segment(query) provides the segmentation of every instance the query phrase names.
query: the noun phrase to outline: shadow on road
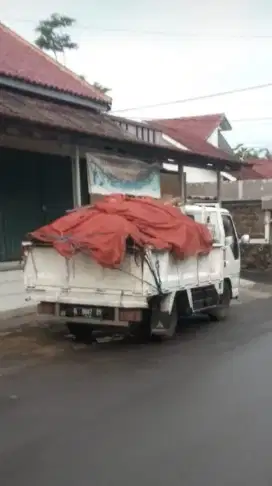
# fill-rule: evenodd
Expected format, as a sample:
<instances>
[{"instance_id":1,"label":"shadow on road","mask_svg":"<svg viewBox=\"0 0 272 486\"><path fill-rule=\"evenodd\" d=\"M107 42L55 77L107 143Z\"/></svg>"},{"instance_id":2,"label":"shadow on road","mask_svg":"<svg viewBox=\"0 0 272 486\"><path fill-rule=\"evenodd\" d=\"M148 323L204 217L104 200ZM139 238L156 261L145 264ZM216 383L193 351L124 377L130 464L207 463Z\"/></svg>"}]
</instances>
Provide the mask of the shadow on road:
<instances>
[{"instance_id":1,"label":"shadow on road","mask_svg":"<svg viewBox=\"0 0 272 486\"><path fill-rule=\"evenodd\" d=\"M126 353L142 348L150 349L162 346L175 346L181 342L194 340L198 335L208 333L213 327L218 326L218 323L210 322L208 318L202 315L184 320L179 323L176 340L163 341L155 339L148 342L139 342L131 337L116 336L112 338L98 338L97 341L91 344L82 342L78 343L69 335L65 326L44 324L40 326L28 327L22 327L19 329L0 334L0 374L5 371L27 366L40 361L49 360L60 358L69 359L78 358L91 355L96 356L106 354Z\"/></svg>"}]
</instances>

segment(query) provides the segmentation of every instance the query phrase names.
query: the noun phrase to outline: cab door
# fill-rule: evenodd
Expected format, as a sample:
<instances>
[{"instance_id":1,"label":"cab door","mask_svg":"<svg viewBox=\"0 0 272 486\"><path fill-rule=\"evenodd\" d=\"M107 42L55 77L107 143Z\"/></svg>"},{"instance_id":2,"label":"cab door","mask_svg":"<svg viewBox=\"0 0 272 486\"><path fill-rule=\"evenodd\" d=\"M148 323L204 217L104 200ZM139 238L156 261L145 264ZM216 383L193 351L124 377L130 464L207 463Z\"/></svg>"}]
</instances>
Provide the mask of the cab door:
<instances>
[{"instance_id":1,"label":"cab door","mask_svg":"<svg viewBox=\"0 0 272 486\"><path fill-rule=\"evenodd\" d=\"M224 254L224 278L230 278L232 286L232 291L234 297L238 295L240 276L240 251L239 242L236 230L231 215L222 213L222 219L224 230L225 237Z\"/></svg>"},{"instance_id":2,"label":"cab door","mask_svg":"<svg viewBox=\"0 0 272 486\"><path fill-rule=\"evenodd\" d=\"M203 257L199 257L198 262L199 280L199 284L202 285L205 283L217 285L223 280L224 276L223 259L222 254L223 250L222 241L222 236L220 233L220 213L211 209L205 208L202 215L202 221L208 228L213 238L213 247L210 253Z\"/></svg>"},{"instance_id":3,"label":"cab door","mask_svg":"<svg viewBox=\"0 0 272 486\"><path fill-rule=\"evenodd\" d=\"M224 280L224 268L223 264L224 260L223 256L224 248L224 243L222 240L222 229L220 232L220 225L221 221L220 212L212 209L210 210L206 207L204 207L201 212L195 211L193 215L189 214L194 220L206 225L211 233L213 238L213 247L210 253L206 255L199 255L197 261L198 285L203 286L212 284L217 285Z\"/></svg>"}]
</instances>

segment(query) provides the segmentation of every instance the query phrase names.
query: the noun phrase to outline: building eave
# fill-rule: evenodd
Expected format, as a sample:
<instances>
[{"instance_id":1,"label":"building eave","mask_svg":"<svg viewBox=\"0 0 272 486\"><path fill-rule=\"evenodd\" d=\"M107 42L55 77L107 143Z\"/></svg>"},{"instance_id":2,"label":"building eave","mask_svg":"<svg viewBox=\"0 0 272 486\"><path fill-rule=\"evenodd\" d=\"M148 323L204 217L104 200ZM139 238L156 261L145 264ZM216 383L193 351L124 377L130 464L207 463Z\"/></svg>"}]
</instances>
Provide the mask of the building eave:
<instances>
[{"instance_id":1,"label":"building eave","mask_svg":"<svg viewBox=\"0 0 272 486\"><path fill-rule=\"evenodd\" d=\"M10 77L0 75L0 87L13 89L21 92L27 94L31 94L52 100L59 101L57 102L64 101L63 102L91 109L97 111L110 111L111 105L97 99L93 100L82 96L78 96L68 92L59 91L55 89L44 87L40 85L36 84L28 83L24 81Z\"/></svg>"}]
</instances>

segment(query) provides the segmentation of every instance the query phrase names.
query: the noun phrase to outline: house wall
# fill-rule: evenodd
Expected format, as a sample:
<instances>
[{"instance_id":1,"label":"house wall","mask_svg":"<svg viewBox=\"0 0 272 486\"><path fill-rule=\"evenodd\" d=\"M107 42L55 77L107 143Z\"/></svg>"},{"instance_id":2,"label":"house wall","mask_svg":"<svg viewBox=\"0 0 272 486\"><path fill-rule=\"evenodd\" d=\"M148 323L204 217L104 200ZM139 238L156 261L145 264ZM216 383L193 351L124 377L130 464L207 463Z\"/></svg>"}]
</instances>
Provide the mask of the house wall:
<instances>
[{"instance_id":1,"label":"house wall","mask_svg":"<svg viewBox=\"0 0 272 486\"><path fill-rule=\"evenodd\" d=\"M205 182L216 182L217 178L215 172L209 170L196 168L192 167L184 166L184 170L186 174L186 179L188 183ZM170 137L164 134L162 134L162 138L163 138L165 144L169 146L174 146L179 149L188 151L188 148L184 146ZM175 170L178 171L178 169Z\"/></svg>"},{"instance_id":2,"label":"house wall","mask_svg":"<svg viewBox=\"0 0 272 486\"><path fill-rule=\"evenodd\" d=\"M218 138L219 130L217 127L206 141L215 147L219 148L219 140Z\"/></svg>"},{"instance_id":3,"label":"house wall","mask_svg":"<svg viewBox=\"0 0 272 486\"><path fill-rule=\"evenodd\" d=\"M138 124L132 120L126 119L125 120L117 119L116 122L122 129L136 138L141 139L150 143L155 143L158 145L174 146L179 149L188 151L189 149L165 134L157 130L142 126L142 124ZM187 182L191 183L202 182L216 182L217 178L216 173L211 170L202 169L185 166L184 171L186 172ZM210 137L208 141L214 146L218 147L220 134L217 128ZM226 140L224 144L227 144ZM225 174L221 174L225 177Z\"/></svg>"},{"instance_id":4,"label":"house wall","mask_svg":"<svg viewBox=\"0 0 272 486\"><path fill-rule=\"evenodd\" d=\"M113 117L113 121L124 131L128 133L138 140L142 140L150 143L159 145L163 144L162 134L160 131L150 128L148 124L146 126L142 123L138 123L135 121L128 119L114 119Z\"/></svg>"},{"instance_id":5,"label":"house wall","mask_svg":"<svg viewBox=\"0 0 272 486\"><path fill-rule=\"evenodd\" d=\"M231 213L235 223L239 236L245 234L249 234L252 240L258 241L256 240L265 241L268 232L266 228L266 220L267 212L262 209L261 201L245 202L226 202L222 205L227 208ZM268 270L272 269L272 246L269 241L266 243L256 243L245 245L241 245L241 263L242 269Z\"/></svg>"},{"instance_id":6,"label":"house wall","mask_svg":"<svg viewBox=\"0 0 272 486\"><path fill-rule=\"evenodd\" d=\"M240 237L244 234L249 234L252 240L260 240L265 239L265 213L262 209L261 201L248 201L245 205L245 202L239 201L223 201L222 206L230 211L234 220L239 237Z\"/></svg>"},{"instance_id":7,"label":"house wall","mask_svg":"<svg viewBox=\"0 0 272 486\"><path fill-rule=\"evenodd\" d=\"M212 183L216 183L217 179L216 172L210 170L184 166L184 170L186 174L187 183L197 183L201 182ZM188 151L189 149L165 134L162 134L162 136L164 143L170 146L173 145L177 148ZM223 180L236 180L236 178L224 172L221 172L221 176L223 177ZM215 147L218 140L218 129L211 135L214 137ZM176 167L176 173L178 170Z\"/></svg>"},{"instance_id":8,"label":"house wall","mask_svg":"<svg viewBox=\"0 0 272 486\"><path fill-rule=\"evenodd\" d=\"M260 200L265 197L271 197L272 191L272 179L262 179L257 180L242 180L230 182L222 182L222 196L223 200L244 200L242 201ZM208 183L198 183L192 184L188 187L188 195L195 197L202 197L207 198L216 196L216 185Z\"/></svg>"},{"instance_id":9,"label":"house wall","mask_svg":"<svg viewBox=\"0 0 272 486\"><path fill-rule=\"evenodd\" d=\"M222 133L223 132L219 129L221 128L217 128L210 136L207 140L210 144L220 149L229 154L232 154L233 156L233 151L231 147Z\"/></svg>"}]
</instances>

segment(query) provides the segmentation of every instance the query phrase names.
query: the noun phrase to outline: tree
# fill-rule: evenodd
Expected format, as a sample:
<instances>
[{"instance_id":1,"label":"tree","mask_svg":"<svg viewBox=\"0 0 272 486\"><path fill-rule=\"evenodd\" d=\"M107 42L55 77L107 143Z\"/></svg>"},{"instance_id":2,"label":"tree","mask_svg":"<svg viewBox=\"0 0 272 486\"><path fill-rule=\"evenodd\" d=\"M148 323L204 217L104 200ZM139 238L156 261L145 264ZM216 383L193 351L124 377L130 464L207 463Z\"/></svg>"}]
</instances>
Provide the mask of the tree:
<instances>
[{"instance_id":1,"label":"tree","mask_svg":"<svg viewBox=\"0 0 272 486\"><path fill-rule=\"evenodd\" d=\"M252 159L263 159L272 160L272 154L268 148L259 149L247 147L242 144L238 144L233 150L235 155L237 155L240 160L244 161Z\"/></svg>"},{"instance_id":2,"label":"tree","mask_svg":"<svg viewBox=\"0 0 272 486\"><path fill-rule=\"evenodd\" d=\"M111 89L104 86L97 82L94 82L93 85L97 90L104 94L107 94L110 90Z\"/></svg>"},{"instance_id":3,"label":"tree","mask_svg":"<svg viewBox=\"0 0 272 486\"><path fill-rule=\"evenodd\" d=\"M76 20L67 16L54 13L47 19L41 20L35 30L38 35L34 42L41 49L47 51L51 51L54 55L56 60L58 60L58 54L62 54L64 63L65 65L65 51L70 50L77 49L78 45L74 42L72 42L70 35L64 30L75 25Z\"/></svg>"},{"instance_id":4,"label":"tree","mask_svg":"<svg viewBox=\"0 0 272 486\"><path fill-rule=\"evenodd\" d=\"M99 83L98 82L95 82L91 85L94 87L101 93L103 94L107 94L110 90L110 88L105 87ZM88 83L88 82L85 76L81 74L80 76L79 74L79 78L84 81Z\"/></svg>"},{"instance_id":5,"label":"tree","mask_svg":"<svg viewBox=\"0 0 272 486\"><path fill-rule=\"evenodd\" d=\"M64 30L75 25L76 20L67 16L54 13L47 19L41 20L35 30L38 35L34 42L40 49L52 52L54 55L56 60L58 60L58 54L62 54L63 62L65 66L65 51L70 50L77 49L78 45L71 40L71 36ZM109 93L110 89L97 82L92 85L103 94ZM85 75L79 75L79 78L87 82Z\"/></svg>"}]
</instances>

